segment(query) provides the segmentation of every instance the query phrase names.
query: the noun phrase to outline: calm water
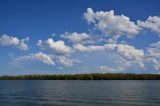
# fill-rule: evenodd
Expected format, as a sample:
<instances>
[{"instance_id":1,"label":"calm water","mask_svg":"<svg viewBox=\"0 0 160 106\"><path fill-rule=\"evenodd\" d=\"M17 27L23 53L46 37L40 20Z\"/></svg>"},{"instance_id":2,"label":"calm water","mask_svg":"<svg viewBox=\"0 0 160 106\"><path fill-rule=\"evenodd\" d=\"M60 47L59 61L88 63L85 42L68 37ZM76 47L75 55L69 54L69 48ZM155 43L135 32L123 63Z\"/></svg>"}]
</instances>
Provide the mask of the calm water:
<instances>
[{"instance_id":1,"label":"calm water","mask_svg":"<svg viewBox=\"0 0 160 106\"><path fill-rule=\"evenodd\" d=\"M34 81L30 80L23 80L17 81L13 80L5 81L1 80L0 83L0 106L56 106L100 106L105 105L110 106L126 106L131 105L136 106L134 105L141 106L155 106L159 106L160 104L160 81L106 81L58 81L48 80L50 81L38 80Z\"/></svg>"}]
</instances>

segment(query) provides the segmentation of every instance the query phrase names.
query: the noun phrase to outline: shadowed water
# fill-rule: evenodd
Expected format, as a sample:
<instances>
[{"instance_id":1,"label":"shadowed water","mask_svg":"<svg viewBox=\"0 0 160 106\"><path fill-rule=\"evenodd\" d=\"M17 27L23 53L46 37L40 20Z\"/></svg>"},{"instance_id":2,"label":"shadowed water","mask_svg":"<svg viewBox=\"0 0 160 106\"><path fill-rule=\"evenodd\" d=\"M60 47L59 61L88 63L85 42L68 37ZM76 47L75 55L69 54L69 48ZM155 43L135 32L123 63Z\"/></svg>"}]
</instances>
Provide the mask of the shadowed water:
<instances>
[{"instance_id":1,"label":"shadowed water","mask_svg":"<svg viewBox=\"0 0 160 106\"><path fill-rule=\"evenodd\" d=\"M140 81L122 80L116 80L110 81L112 80L100 81L82 81L56 80L17 80L19 81L13 80L1 80L0 83L0 106L100 106L104 105L111 106L109 105L116 106L150 106L159 106L160 104L160 81Z\"/></svg>"}]
</instances>

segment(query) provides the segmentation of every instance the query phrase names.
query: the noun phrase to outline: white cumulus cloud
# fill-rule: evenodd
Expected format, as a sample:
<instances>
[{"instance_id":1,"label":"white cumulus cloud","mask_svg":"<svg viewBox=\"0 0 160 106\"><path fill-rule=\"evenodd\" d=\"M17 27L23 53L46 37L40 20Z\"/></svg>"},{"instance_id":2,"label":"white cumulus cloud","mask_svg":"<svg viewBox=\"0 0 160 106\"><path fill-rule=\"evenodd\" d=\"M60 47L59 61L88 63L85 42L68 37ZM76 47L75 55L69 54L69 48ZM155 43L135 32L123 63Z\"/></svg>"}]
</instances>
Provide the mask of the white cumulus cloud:
<instances>
[{"instance_id":1,"label":"white cumulus cloud","mask_svg":"<svg viewBox=\"0 0 160 106\"><path fill-rule=\"evenodd\" d=\"M144 57L144 53L143 50L136 49L136 48L130 45L126 44L106 44L105 47L105 49L109 50L113 50L117 53L124 58L128 60L138 60L143 58Z\"/></svg>"},{"instance_id":2,"label":"white cumulus cloud","mask_svg":"<svg viewBox=\"0 0 160 106\"><path fill-rule=\"evenodd\" d=\"M9 36L6 34L5 34L1 36L0 39L0 45L5 46L14 46L22 50L28 50L29 48L27 44L25 43L28 42L29 38L27 37L24 39L18 39L18 38L13 36Z\"/></svg>"},{"instance_id":3,"label":"white cumulus cloud","mask_svg":"<svg viewBox=\"0 0 160 106\"><path fill-rule=\"evenodd\" d=\"M89 46L85 46L81 44L77 44L73 46L74 50L82 52L90 52L99 50L103 50L104 49L103 46L95 46L93 45Z\"/></svg>"},{"instance_id":4,"label":"white cumulus cloud","mask_svg":"<svg viewBox=\"0 0 160 106\"><path fill-rule=\"evenodd\" d=\"M103 33L107 35L111 35L113 39L111 40L116 40L122 35L127 35L128 38L131 38L139 33L140 28L133 22L131 21L129 17L122 15L115 15L113 10L104 12L104 11L95 12L90 8L88 8L86 13L84 13L84 18L89 22L87 23L92 23L95 27L95 28L99 30Z\"/></svg>"},{"instance_id":5,"label":"white cumulus cloud","mask_svg":"<svg viewBox=\"0 0 160 106\"><path fill-rule=\"evenodd\" d=\"M56 63L53 61L53 57L54 56L50 55L40 52L36 53L32 53L28 55L22 56L20 56L14 59L14 63L22 63L26 61L33 60L37 60L49 65L53 65Z\"/></svg>"},{"instance_id":6,"label":"white cumulus cloud","mask_svg":"<svg viewBox=\"0 0 160 106\"><path fill-rule=\"evenodd\" d=\"M57 64L59 64L63 66L70 67L77 63L80 63L80 61L76 59L71 59L64 56L58 56L57 59Z\"/></svg>"},{"instance_id":7,"label":"white cumulus cloud","mask_svg":"<svg viewBox=\"0 0 160 106\"><path fill-rule=\"evenodd\" d=\"M55 64L53 60L53 57L50 55L45 54L41 52L38 53L36 53L36 54L32 56L39 60L47 64L53 64L51 65Z\"/></svg>"},{"instance_id":8,"label":"white cumulus cloud","mask_svg":"<svg viewBox=\"0 0 160 106\"><path fill-rule=\"evenodd\" d=\"M57 56L49 54L46 54L42 52L37 52L39 53L32 53L28 55L21 56L14 58L14 61L12 63L20 64L26 62L26 61L30 61L34 60L42 62L45 64L52 65L57 65L66 67L70 67L76 64L81 62L80 60L67 57L63 56Z\"/></svg>"},{"instance_id":9,"label":"white cumulus cloud","mask_svg":"<svg viewBox=\"0 0 160 106\"><path fill-rule=\"evenodd\" d=\"M72 50L70 46L65 45L65 42L62 40L54 41L54 39L50 38L45 41L39 40L38 41L37 45L40 47L53 50L55 53L60 54L66 55L72 52Z\"/></svg>"},{"instance_id":10,"label":"white cumulus cloud","mask_svg":"<svg viewBox=\"0 0 160 106\"><path fill-rule=\"evenodd\" d=\"M79 33L75 32L71 33L66 32L60 36L62 37L69 40L74 43L78 43L82 44L87 43L93 43L94 41L93 40L93 36L89 34L85 33Z\"/></svg>"},{"instance_id":11,"label":"white cumulus cloud","mask_svg":"<svg viewBox=\"0 0 160 106\"><path fill-rule=\"evenodd\" d=\"M136 49L136 48L130 45L126 44L107 44L100 46L93 46L95 45L89 46L85 46L81 44L77 44L73 46L74 48L74 50L82 52L87 52L98 51L103 50L112 51L118 54L124 58L130 61L133 60L139 60L143 58L144 57L144 53L143 50Z\"/></svg>"},{"instance_id":12,"label":"white cumulus cloud","mask_svg":"<svg viewBox=\"0 0 160 106\"><path fill-rule=\"evenodd\" d=\"M157 41L159 42L149 45L151 46L147 48L148 56L146 57L146 61L150 63L153 67L154 69L159 70L160 70L160 41Z\"/></svg>"},{"instance_id":13,"label":"white cumulus cloud","mask_svg":"<svg viewBox=\"0 0 160 106\"><path fill-rule=\"evenodd\" d=\"M138 20L137 23L139 27L140 25L140 27L148 29L159 34L160 34L160 16L149 16L147 20L146 21L142 21Z\"/></svg>"}]
</instances>

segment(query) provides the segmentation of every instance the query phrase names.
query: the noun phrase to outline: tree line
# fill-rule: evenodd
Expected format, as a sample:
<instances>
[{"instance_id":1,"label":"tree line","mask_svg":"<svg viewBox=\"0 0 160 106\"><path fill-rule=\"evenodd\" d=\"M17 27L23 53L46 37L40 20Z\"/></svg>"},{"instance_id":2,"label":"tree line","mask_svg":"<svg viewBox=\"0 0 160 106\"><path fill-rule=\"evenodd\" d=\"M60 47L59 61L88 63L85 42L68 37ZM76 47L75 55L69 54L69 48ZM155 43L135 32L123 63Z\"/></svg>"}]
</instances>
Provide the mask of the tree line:
<instances>
[{"instance_id":1,"label":"tree line","mask_svg":"<svg viewBox=\"0 0 160 106\"><path fill-rule=\"evenodd\" d=\"M55 75L57 74L53 75L25 75L9 76L0 76L0 80L160 80L160 74L132 74L116 73L108 73L102 74L98 73L94 73L92 74L78 74L62 75Z\"/></svg>"}]
</instances>

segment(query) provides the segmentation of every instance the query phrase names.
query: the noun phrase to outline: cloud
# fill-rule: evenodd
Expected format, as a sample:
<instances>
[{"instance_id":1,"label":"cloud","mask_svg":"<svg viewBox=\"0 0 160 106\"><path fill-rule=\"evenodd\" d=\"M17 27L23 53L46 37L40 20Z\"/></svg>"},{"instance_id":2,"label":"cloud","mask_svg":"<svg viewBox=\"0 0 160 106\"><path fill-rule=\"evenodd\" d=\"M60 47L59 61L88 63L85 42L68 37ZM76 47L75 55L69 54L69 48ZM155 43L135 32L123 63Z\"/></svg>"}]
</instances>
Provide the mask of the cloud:
<instances>
[{"instance_id":1,"label":"cloud","mask_svg":"<svg viewBox=\"0 0 160 106\"><path fill-rule=\"evenodd\" d=\"M160 41L159 41L156 43L151 44L149 45L158 49L160 49Z\"/></svg>"},{"instance_id":2,"label":"cloud","mask_svg":"<svg viewBox=\"0 0 160 106\"><path fill-rule=\"evenodd\" d=\"M110 35L113 39L111 40L117 40L120 36L125 35L127 35L128 38L132 38L133 37L139 33L140 29L136 24L129 19L129 17L122 15L115 15L113 10L105 12L103 11L95 12L90 8L88 8L86 13L84 13L84 17L87 21L89 23L93 24L95 27L97 29L103 33L107 35Z\"/></svg>"},{"instance_id":3,"label":"cloud","mask_svg":"<svg viewBox=\"0 0 160 106\"><path fill-rule=\"evenodd\" d=\"M94 43L93 39L93 35L92 35L85 33L79 33L75 32L71 33L65 32L65 33L61 35L61 37L67 39L76 44L77 43L83 44L88 43Z\"/></svg>"},{"instance_id":4,"label":"cloud","mask_svg":"<svg viewBox=\"0 0 160 106\"><path fill-rule=\"evenodd\" d=\"M105 65L99 65L101 66L97 65L99 66L84 66L80 67L80 71L81 70L86 73L90 72L89 73L91 72L92 74L93 72L96 73L115 73L124 72L125 69L122 67L112 67Z\"/></svg>"},{"instance_id":5,"label":"cloud","mask_svg":"<svg viewBox=\"0 0 160 106\"><path fill-rule=\"evenodd\" d=\"M37 46L42 47L43 41L42 40L38 40L37 45Z\"/></svg>"},{"instance_id":6,"label":"cloud","mask_svg":"<svg viewBox=\"0 0 160 106\"><path fill-rule=\"evenodd\" d=\"M130 61L133 60L139 60L143 58L144 57L144 53L143 50L136 49L136 48L130 45L126 44L107 44L100 46L86 46L79 44L77 44L73 46L74 48L74 50L82 52L88 52L97 51L104 50L111 51L115 52L124 58Z\"/></svg>"},{"instance_id":7,"label":"cloud","mask_svg":"<svg viewBox=\"0 0 160 106\"><path fill-rule=\"evenodd\" d=\"M16 57L16 59L14 56L14 61L12 63L16 64L20 64L28 61L36 60L44 63L50 65L58 65L66 67L70 67L76 64L81 62L81 61L76 59L70 58L63 56L57 56L49 54L41 53L43 52L39 52L37 53L32 53L28 55Z\"/></svg>"},{"instance_id":8,"label":"cloud","mask_svg":"<svg viewBox=\"0 0 160 106\"><path fill-rule=\"evenodd\" d=\"M45 64L58 66L59 67L63 66L66 67L71 67L78 63L83 63L77 67L81 67L85 66L86 70L90 69L91 71L95 70L99 70L102 72L121 72L127 70L134 69L140 69L138 68L144 69L147 67L151 67L156 70L160 70L160 41L156 43L151 44L146 50L138 49L124 41L124 39L119 39L122 35L130 38L137 36L142 30L147 29L151 30L153 32L160 34L160 16L150 16L146 21L142 21L138 20L137 23L131 21L129 17L122 15L115 15L114 10L108 11L101 11L95 12L90 8L88 8L86 13L84 13L84 17L89 24L93 25L95 30L94 34L81 33L75 32L72 33L66 32L63 34L61 34L61 40L56 40L52 38L49 38L45 40L38 40L37 46L44 50L43 52L33 53L23 56L16 57L11 54L9 54L12 59L14 59L14 62L21 63L34 60L39 61ZM2 35L0 38L0 45L5 46L13 46L22 50L25 50L29 49L27 43L30 38L20 39L14 36ZM49 54L42 53L46 50ZM121 43L117 43L117 41L122 40ZM71 42L67 42L68 44L65 43L66 40ZM51 37L55 37L54 33ZM78 59L75 59L76 55Z\"/></svg>"},{"instance_id":9,"label":"cloud","mask_svg":"<svg viewBox=\"0 0 160 106\"><path fill-rule=\"evenodd\" d=\"M150 44L150 47L147 48L147 52L149 53L149 57L151 57L160 58L160 41L159 41L156 43Z\"/></svg>"},{"instance_id":10,"label":"cloud","mask_svg":"<svg viewBox=\"0 0 160 106\"><path fill-rule=\"evenodd\" d=\"M50 55L45 54L41 52L37 53L34 55L35 58L47 64L55 65L53 64L55 64L53 60L53 57Z\"/></svg>"},{"instance_id":11,"label":"cloud","mask_svg":"<svg viewBox=\"0 0 160 106\"><path fill-rule=\"evenodd\" d=\"M148 57L148 59L147 57L145 61L149 63L149 66L151 66L156 70L160 70L160 59L153 57Z\"/></svg>"},{"instance_id":12,"label":"cloud","mask_svg":"<svg viewBox=\"0 0 160 106\"><path fill-rule=\"evenodd\" d=\"M160 41L156 42L158 43L154 43L150 45L151 46L147 48L148 55L146 57L146 61L152 65L155 70L160 70Z\"/></svg>"},{"instance_id":13,"label":"cloud","mask_svg":"<svg viewBox=\"0 0 160 106\"><path fill-rule=\"evenodd\" d=\"M125 58L125 63L124 61L122 62L126 64L125 67L126 68L133 66L138 67L142 69L146 68L145 67L144 62L143 64L144 55L144 51L139 49L137 49L134 47L130 45L126 44L107 44L103 47L105 47L105 50L113 51L114 52L121 56L124 60Z\"/></svg>"},{"instance_id":14,"label":"cloud","mask_svg":"<svg viewBox=\"0 0 160 106\"><path fill-rule=\"evenodd\" d=\"M117 72L121 72L125 70L121 67L116 68L112 68L107 66L99 66L99 70L106 73L107 72L108 73L109 72L113 72L111 73L115 72L113 73Z\"/></svg>"},{"instance_id":15,"label":"cloud","mask_svg":"<svg viewBox=\"0 0 160 106\"><path fill-rule=\"evenodd\" d=\"M138 68L145 69L144 58L145 58L144 51L140 49L136 49L136 48L130 45L126 44L107 44L100 46L93 45L91 46L86 46L79 44L77 44L73 46L74 50L79 52L86 53L93 53L91 52L101 53L101 51L105 53L107 55L109 55L111 52L112 59L111 63L112 63L119 65L114 67L117 67L113 69L114 71L117 70L121 71L124 70L131 68L133 69ZM114 58L114 54L115 54L119 57L116 58L118 59ZM109 70L108 68L108 67L104 69ZM114 62L118 62L119 63L114 63ZM109 67L110 68L111 70L111 67ZM106 58L105 56L104 58Z\"/></svg>"},{"instance_id":16,"label":"cloud","mask_svg":"<svg viewBox=\"0 0 160 106\"><path fill-rule=\"evenodd\" d=\"M106 50L112 51L116 53L124 59L126 60L122 62L125 63L124 67L125 65L124 69L126 69L130 67L135 66L132 68L138 67L142 69L146 68L145 67L145 66L143 62L144 55L144 51L139 49L137 49L134 47L130 45L126 44L106 44L105 47Z\"/></svg>"},{"instance_id":17,"label":"cloud","mask_svg":"<svg viewBox=\"0 0 160 106\"><path fill-rule=\"evenodd\" d=\"M149 57L157 57L155 58L160 57L160 49L158 48L153 48L155 47L151 48L153 47L147 49L148 54L149 52Z\"/></svg>"},{"instance_id":18,"label":"cloud","mask_svg":"<svg viewBox=\"0 0 160 106\"><path fill-rule=\"evenodd\" d=\"M29 38L27 37L24 39L18 39L18 38L13 36L9 36L6 34L5 34L1 36L0 39L0 45L5 46L14 46L22 50L28 50L29 48L27 44L25 43L28 42Z\"/></svg>"},{"instance_id":19,"label":"cloud","mask_svg":"<svg viewBox=\"0 0 160 106\"><path fill-rule=\"evenodd\" d=\"M137 22L138 26L143 27L141 28L145 28L157 33L158 34L160 34L160 16L149 16L147 20L146 21L142 21L138 20Z\"/></svg>"},{"instance_id":20,"label":"cloud","mask_svg":"<svg viewBox=\"0 0 160 106\"><path fill-rule=\"evenodd\" d=\"M121 56L126 59L130 61L133 60L138 60L143 58L144 57L144 53L143 50L136 49L136 48L130 45L126 44L106 44L105 47L106 50L113 50Z\"/></svg>"},{"instance_id":21,"label":"cloud","mask_svg":"<svg viewBox=\"0 0 160 106\"><path fill-rule=\"evenodd\" d=\"M18 47L19 49L24 50L28 50L29 48L27 44L25 42L29 41L29 38L27 36L25 39L21 39L20 43Z\"/></svg>"},{"instance_id":22,"label":"cloud","mask_svg":"<svg viewBox=\"0 0 160 106\"><path fill-rule=\"evenodd\" d=\"M26 61L33 60L37 60L49 65L54 65L55 64L53 60L53 56L45 54L46 53L39 52L34 54L33 53L25 56L21 56L14 59L14 63L22 63Z\"/></svg>"},{"instance_id":23,"label":"cloud","mask_svg":"<svg viewBox=\"0 0 160 106\"><path fill-rule=\"evenodd\" d=\"M75 44L77 45L73 45L74 50L82 52L91 52L99 50L103 50L103 46L85 46L81 44Z\"/></svg>"},{"instance_id":24,"label":"cloud","mask_svg":"<svg viewBox=\"0 0 160 106\"><path fill-rule=\"evenodd\" d=\"M57 59L57 63L64 66L69 67L70 67L77 63L80 63L80 61L76 59L70 59L66 57L62 56L58 56Z\"/></svg>"},{"instance_id":25,"label":"cloud","mask_svg":"<svg viewBox=\"0 0 160 106\"><path fill-rule=\"evenodd\" d=\"M11 36L11 37L5 34L0 37L0 41L1 45L6 46L11 45L15 45L13 46L19 45L20 41L17 37L15 37Z\"/></svg>"},{"instance_id":26,"label":"cloud","mask_svg":"<svg viewBox=\"0 0 160 106\"><path fill-rule=\"evenodd\" d=\"M51 50L58 54L65 55L70 54L72 51L71 47L70 47L64 44L66 43L62 40L55 41L51 38L47 39L46 41L38 40L38 41L37 45L42 48L50 49Z\"/></svg>"}]
</instances>

